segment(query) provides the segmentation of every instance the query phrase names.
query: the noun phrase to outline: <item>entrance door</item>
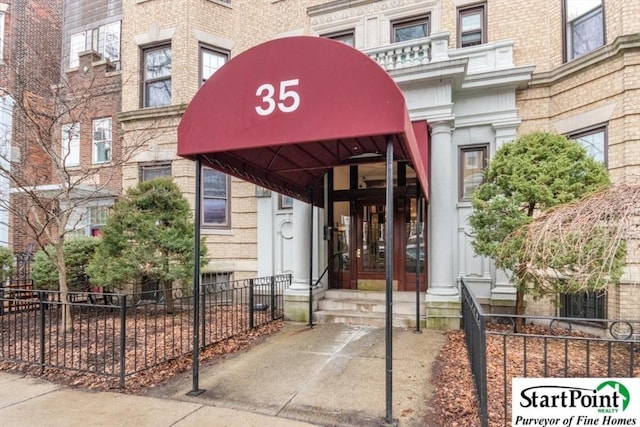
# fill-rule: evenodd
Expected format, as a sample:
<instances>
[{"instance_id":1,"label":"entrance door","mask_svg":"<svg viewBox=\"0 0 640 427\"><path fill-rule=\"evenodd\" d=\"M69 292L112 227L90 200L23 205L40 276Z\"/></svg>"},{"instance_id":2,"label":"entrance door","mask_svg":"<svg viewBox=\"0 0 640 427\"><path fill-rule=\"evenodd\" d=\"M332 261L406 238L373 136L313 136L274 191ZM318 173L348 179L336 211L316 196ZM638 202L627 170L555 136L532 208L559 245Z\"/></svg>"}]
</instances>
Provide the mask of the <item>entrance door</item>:
<instances>
[{"instance_id":1,"label":"entrance door","mask_svg":"<svg viewBox=\"0 0 640 427\"><path fill-rule=\"evenodd\" d=\"M371 200L356 203L355 222L356 228L355 256L357 280L357 288L363 290L384 290L386 285L385 278L386 266L385 227L387 227L384 201Z\"/></svg>"},{"instance_id":2,"label":"entrance door","mask_svg":"<svg viewBox=\"0 0 640 427\"><path fill-rule=\"evenodd\" d=\"M331 279L331 287L335 288L380 291L386 288L386 257L388 253L385 243L385 236L387 224L384 200L376 197L350 202L334 202L334 208L335 218L340 220L335 223L332 248L334 258ZM424 226L418 227L416 212L416 198L397 197L394 206L394 241L392 250L394 254L394 290L407 291L415 290L417 281L416 273L418 269L420 276L421 290L426 290L426 276L424 244ZM416 241L422 241L417 252Z\"/></svg>"}]
</instances>

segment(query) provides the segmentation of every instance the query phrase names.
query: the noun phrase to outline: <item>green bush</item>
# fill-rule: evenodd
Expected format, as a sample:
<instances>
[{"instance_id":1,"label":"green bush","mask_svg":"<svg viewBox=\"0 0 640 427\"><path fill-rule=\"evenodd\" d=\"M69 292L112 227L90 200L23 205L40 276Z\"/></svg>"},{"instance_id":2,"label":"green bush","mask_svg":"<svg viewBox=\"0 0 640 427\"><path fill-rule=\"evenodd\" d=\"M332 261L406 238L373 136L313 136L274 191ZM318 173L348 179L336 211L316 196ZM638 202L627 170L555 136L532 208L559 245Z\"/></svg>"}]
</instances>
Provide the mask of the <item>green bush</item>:
<instances>
[{"instance_id":1,"label":"green bush","mask_svg":"<svg viewBox=\"0 0 640 427\"><path fill-rule=\"evenodd\" d=\"M12 252L9 248L5 247L0 247L0 285L1 285L12 276L14 268L14 257Z\"/></svg>"},{"instance_id":2,"label":"green bush","mask_svg":"<svg viewBox=\"0 0 640 427\"><path fill-rule=\"evenodd\" d=\"M93 256L100 240L96 238L84 237L86 238L76 238L69 240L64 243L64 256L66 265L68 289L72 291L85 291L89 282L85 270ZM55 252L52 246L45 247L46 252L42 250L38 251L35 255L32 267L32 277L35 288L42 289L59 290L59 279L58 270L53 260L53 256Z\"/></svg>"}]
</instances>

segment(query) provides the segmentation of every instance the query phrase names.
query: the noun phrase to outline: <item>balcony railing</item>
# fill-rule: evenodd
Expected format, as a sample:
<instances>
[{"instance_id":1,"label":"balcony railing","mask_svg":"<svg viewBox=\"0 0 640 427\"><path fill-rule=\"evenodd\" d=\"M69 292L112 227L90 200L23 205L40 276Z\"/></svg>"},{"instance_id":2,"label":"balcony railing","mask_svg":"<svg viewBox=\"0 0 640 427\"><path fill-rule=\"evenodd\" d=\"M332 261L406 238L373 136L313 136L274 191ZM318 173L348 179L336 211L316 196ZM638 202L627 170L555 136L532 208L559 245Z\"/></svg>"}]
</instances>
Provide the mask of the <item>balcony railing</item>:
<instances>
[{"instance_id":1,"label":"balcony railing","mask_svg":"<svg viewBox=\"0 0 640 427\"><path fill-rule=\"evenodd\" d=\"M487 72L513 67L513 42L509 40L489 43L465 48L449 50L449 33L444 32L433 34L429 37L407 41L365 50L364 52L387 71L423 65L430 63L454 59L467 59L467 73L471 74Z\"/></svg>"}]
</instances>

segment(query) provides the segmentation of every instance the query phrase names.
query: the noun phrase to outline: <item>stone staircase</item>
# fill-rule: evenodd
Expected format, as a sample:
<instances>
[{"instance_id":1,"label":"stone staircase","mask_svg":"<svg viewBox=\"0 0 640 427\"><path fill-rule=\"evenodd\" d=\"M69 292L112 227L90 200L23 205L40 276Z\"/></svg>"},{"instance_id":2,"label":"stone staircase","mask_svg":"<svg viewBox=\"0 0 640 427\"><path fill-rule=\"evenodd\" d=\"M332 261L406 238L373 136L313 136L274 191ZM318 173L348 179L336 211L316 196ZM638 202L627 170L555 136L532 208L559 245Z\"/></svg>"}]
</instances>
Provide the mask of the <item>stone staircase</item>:
<instances>
[{"instance_id":1,"label":"stone staircase","mask_svg":"<svg viewBox=\"0 0 640 427\"><path fill-rule=\"evenodd\" d=\"M385 327L386 307L385 292L372 291L342 290L330 289L325 292L323 297L318 300L318 308L313 315L314 323L338 323L381 327ZM416 327L416 292L393 292L393 327ZM424 304L420 305L420 319L424 320L425 313Z\"/></svg>"}]
</instances>

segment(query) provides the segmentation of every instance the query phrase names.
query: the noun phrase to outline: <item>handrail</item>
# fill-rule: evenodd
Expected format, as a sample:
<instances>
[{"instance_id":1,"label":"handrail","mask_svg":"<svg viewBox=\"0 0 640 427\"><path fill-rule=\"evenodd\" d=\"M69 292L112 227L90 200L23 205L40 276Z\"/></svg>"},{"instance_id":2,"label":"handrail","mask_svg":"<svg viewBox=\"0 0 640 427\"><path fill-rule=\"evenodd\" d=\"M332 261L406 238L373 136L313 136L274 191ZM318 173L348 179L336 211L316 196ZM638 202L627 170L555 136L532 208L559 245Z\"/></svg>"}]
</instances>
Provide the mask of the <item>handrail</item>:
<instances>
[{"instance_id":1,"label":"handrail","mask_svg":"<svg viewBox=\"0 0 640 427\"><path fill-rule=\"evenodd\" d=\"M320 282L328 271L332 264L335 258L336 258L340 255L343 255L340 253L334 253L330 258L328 262L326 267L321 275L313 286L313 288L317 287Z\"/></svg>"}]
</instances>

